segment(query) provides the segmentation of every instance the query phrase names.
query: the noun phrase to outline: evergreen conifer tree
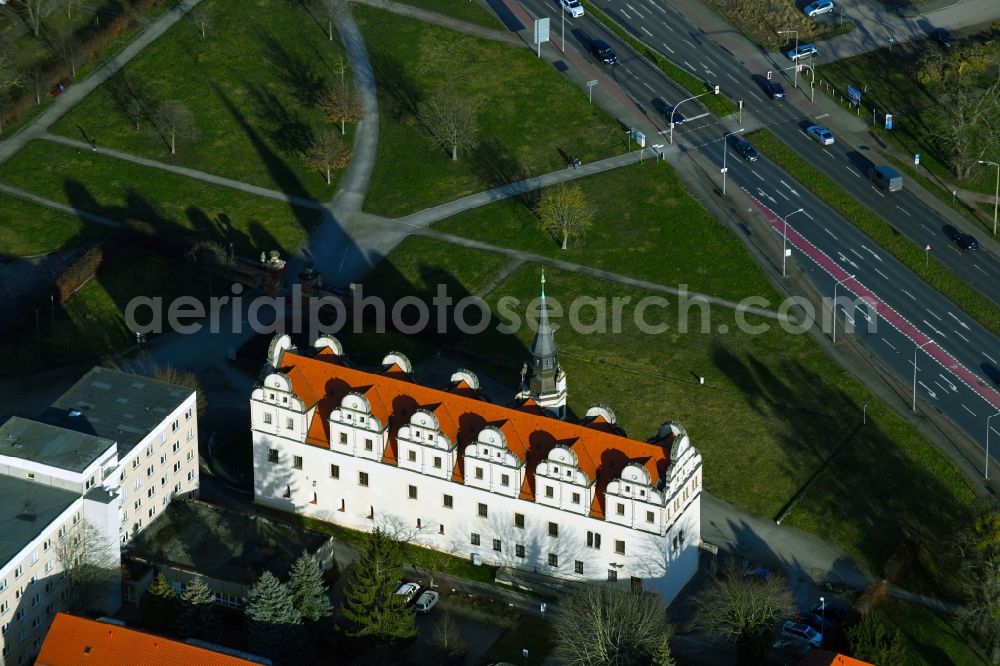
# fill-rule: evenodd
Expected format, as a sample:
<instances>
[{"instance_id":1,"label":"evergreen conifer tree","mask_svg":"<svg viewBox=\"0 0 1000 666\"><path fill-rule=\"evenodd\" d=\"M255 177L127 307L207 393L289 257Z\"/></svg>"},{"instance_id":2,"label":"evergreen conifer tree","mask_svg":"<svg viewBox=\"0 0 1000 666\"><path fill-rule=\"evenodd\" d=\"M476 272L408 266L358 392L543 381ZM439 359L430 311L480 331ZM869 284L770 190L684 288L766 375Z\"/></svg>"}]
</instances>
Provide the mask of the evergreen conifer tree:
<instances>
[{"instance_id":1,"label":"evergreen conifer tree","mask_svg":"<svg viewBox=\"0 0 1000 666\"><path fill-rule=\"evenodd\" d=\"M176 613L177 605L177 595L162 573L158 573L149 587L141 598L139 610L141 623L147 629L161 633L170 633L173 628L173 619Z\"/></svg>"},{"instance_id":2,"label":"evergreen conifer tree","mask_svg":"<svg viewBox=\"0 0 1000 666\"><path fill-rule=\"evenodd\" d=\"M387 643L416 636L415 611L401 596L394 594L403 573L403 561L402 544L377 528L372 532L367 534L359 549L358 557L354 565L351 578L346 587L344 600L341 610L349 634L356 636L371 636Z\"/></svg>"},{"instance_id":3,"label":"evergreen conifer tree","mask_svg":"<svg viewBox=\"0 0 1000 666\"><path fill-rule=\"evenodd\" d=\"M179 597L177 621L177 632L184 638L195 638L211 641L216 640L217 619L214 605L215 601L215 595L207 585L202 577L196 576Z\"/></svg>"},{"instance_id":4,"label":"evergreen conifer tree","mask_svg":"<svg viewBox=\"0 0 1000 666\"><path fill-rule=\"evenodd\" d=\"M251 652L276 659L289 654L295 646L295 638L298 634L297 627L302 624L302 616L293 604L288 589L270 571L265 571L250 589L244 599L248 641Z\"/></svg>"},{"instance_id":5,"label":"evergreen conifer tree","mask_svg":"<svg viewBox=\"0 0 1000 666\"><path fill-rule=\"evenodd\" d=\"M300 613L303 619L314 622L332 614L332 606L323 583L321 569L309 554L304 551L293 565L290 574L290 579L288 585L293 604Z\"/></svg>"}]
</instances>

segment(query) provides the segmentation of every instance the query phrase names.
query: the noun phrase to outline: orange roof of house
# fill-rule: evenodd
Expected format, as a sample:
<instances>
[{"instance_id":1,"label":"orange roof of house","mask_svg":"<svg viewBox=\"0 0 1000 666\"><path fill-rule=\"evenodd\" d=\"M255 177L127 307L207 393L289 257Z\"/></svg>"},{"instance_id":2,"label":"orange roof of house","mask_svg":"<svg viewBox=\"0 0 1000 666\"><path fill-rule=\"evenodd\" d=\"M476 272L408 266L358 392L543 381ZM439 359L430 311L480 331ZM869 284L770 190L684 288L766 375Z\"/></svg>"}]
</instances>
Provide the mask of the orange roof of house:
<instances>
[{"instance_id":1,"label":"orange roof of house","mask_svg":"<svg viewBox=\"0 0 1000 666\"><path fill-rule=\"evenodd\" d=\"M389 428L389 445L382 462L396 464L396 434L418 408L430 411L437 417L442 433L459 446L459 455L452 479L461 482L464 477L463 449L486 425L497 427L505 435L509 450L528 465L520 497L534 499L534 469L555 445L563 445L575 452L581 469L597 486L591 514L600 517L604 512L604 488L608 482L618 477L626 464L636 462L646 468L653 483L665 474L672 437L654 443L640 442L615 433L602 419L595 419L593 426L567 422L544 415L532 399L527 400L517 409L498 405L473 397L459 385L455 391L438 390L415 383L394 364L388 374L374 374L346 366L334 355L305 356L293 351L286 351L277 370L290 378L293 392L306 402L306 408L317 407L306 437L307 443L325 448L329 446L329 414L349 392L363 393L369 401L373 415Z\"/></svg>"},{"instance_id":2,"label":"orange roof of house","mask_svg":"<svg viewBox=\"0 0 1000 666\"><path fill-rule=\"evenodd\" d=\"M816 649L807 653L799 663L799 666L873 666L875 665L851 657L826 650Z\"/></svg>"},{"instance_id":3,"label":"orange roof of house","mask_svg":"<svg viewBox=\"0 0 1000 666\"><path fill-rule=\"evenodd\" d=\"M179 664L197 664L201 666L260 666L256 662L113 624L104 623L58 612L47 634L36 662L36 666L175 666Z\"/></svg>"}]
</instances>

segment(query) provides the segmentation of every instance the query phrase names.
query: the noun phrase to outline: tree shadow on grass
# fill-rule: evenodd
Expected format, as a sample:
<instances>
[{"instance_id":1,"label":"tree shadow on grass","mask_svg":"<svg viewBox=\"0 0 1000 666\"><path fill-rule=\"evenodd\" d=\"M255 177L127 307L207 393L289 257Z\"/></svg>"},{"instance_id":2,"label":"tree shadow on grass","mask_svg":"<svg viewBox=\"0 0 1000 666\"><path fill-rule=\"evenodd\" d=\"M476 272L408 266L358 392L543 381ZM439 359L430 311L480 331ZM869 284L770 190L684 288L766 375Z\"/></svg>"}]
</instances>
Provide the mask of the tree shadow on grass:
<instances>
[{"instance_id":1,"label":"tree shadow on grass","mask_svg":"<svg viewBox=\"0 0 1000 666\"><path fill-rule=\"evenodd\" d=\"M265 48L265 57L276 73L279 79L287 84L295 98L307 106L313 106L317 104L327 88L327 83L322 75L313 64L295 53L290 52L283 44L272 35L259 33L257 37Z\"/></svg>"},{"instance_id":2,"label":"tree shadow on grass","mask_svg":"<svg viewBox=\"0 0 1000 666\"><path fill-rule=\"evenodd\" d=\"M497 187L521 181L529 178L530 174L517 157L500 141L491 137L486 137L481 139L479 144L471 156L471 164L476 175L486 184L490 187ZM516 195L516 200L529 209L533 209L537 206L540 196L540 190L533 190Z\"/></svg>"},{"instance_id":3,"label":"tree shadow on grass","mask_svg":"<svg viewBox=\"0 0 1000 666\"><path fill-rule=\"evenodd\" d=\"M395 120L401 120L407 117L416 118L424 95L416 83L405 70L402 64L390 55L377 52L371 52L371 62L377 86L386 102L384 112L390 113Z\"/></svg>"},{"instance_id":4,"label":"tree shadow on grass","mask_svg":"<svg viewBox=\"0 0 1000 666\"><path fill-rule=\"evenodd\" d=\"M303 119L299 112L286 106L278 97L265 87L251 83L249 84L250 98L255 115L262 123L272 144L287 155L294 157L309 148L313 141L313 130Z\"/></svg>"}]
</instances>

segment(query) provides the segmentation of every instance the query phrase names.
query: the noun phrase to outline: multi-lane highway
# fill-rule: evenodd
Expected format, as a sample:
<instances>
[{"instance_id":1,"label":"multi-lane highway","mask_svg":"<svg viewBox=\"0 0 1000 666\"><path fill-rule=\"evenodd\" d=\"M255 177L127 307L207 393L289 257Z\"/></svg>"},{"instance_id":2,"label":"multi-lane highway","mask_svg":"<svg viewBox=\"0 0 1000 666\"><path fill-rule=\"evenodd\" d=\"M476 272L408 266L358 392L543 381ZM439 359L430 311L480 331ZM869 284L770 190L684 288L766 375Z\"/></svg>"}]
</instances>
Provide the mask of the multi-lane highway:
<instances>
[{"instance_id":1,"label":"multi-lane highway","mask_svg":"<svg viewBox=\"0 0 1000 666\"><path fill-rule=\"evenodd\" d=\"M728 187L744 189L780 236L788 228L788 242L794 257L822 294L832 298L835 284L840 282L838 297L849 295L857 302L836 308L839 325L856 325L858 338L882 364L907 383L912 383L916 358L916 392L984 446L988 418L1000 411L1000 397L995 382L1000 375L1000 341L827 206L793 178L764 157L750 164L729 150L726 160ZM657 0L632 0L628 2L598 0L598 6L619 20L644 41L713 85L719 84L731 98L744 99L744 113L753 115L809 160L818 165L861 202L892 221L894 227L922 246L927 244L961 276L1000 300L1000 285L989 281L1000 274L1000 261L986 252L963 256L942 234L946 223L905 192L882 195L864 179L864 147L853 148L845 140L823 148L801 131L814 120L798 109L792 99L771 102L762 91L763 72L752 72L685 22L677 11ZM617 49L620 63L604 67L662 131L667 125L655 112L657 98L672 106L690 95L663 75L661 71L633 52L590 15L566 21L567 47L586 53L590 38L601 38ZM739 127L725 126L694 100L679 107L689 121L675 128L674 140L696 149L721 169L724 151L723 135ZM558 46L560 18L555 0L521 0L534 16L551 16ZM1000 420L992 420L993 455L1000 449ZM648 142L667 143L666 134Z\"/></svg>"}]
</instances>

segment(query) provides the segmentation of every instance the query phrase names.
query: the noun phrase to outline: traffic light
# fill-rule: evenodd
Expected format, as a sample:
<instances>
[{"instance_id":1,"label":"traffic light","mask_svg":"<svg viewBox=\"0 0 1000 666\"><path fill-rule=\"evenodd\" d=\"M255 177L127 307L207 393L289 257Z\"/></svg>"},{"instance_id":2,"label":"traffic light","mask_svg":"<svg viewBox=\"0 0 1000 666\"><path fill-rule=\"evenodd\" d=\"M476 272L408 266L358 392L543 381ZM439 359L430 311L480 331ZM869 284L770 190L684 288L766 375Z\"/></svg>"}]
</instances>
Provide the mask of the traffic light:
<instances>
[{"instance_id":1,"label":"traffic light","mask_svg":"<svg viewBox=\"0 0 1000 666\"><path fill-rule=\"evenodd\" d=\"M773 72L772 71L768 71L766 76L767 78L767 80L771 80Z\"/></svg>"}]
</instances>

